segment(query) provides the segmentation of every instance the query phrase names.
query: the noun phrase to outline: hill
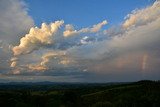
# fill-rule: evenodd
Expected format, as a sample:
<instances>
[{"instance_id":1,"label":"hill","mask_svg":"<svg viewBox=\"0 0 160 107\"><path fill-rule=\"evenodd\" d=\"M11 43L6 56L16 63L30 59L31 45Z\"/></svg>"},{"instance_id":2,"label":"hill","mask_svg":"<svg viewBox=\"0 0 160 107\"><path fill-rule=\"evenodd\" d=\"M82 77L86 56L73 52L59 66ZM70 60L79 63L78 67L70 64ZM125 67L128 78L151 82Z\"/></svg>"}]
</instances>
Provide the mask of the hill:
<instances>
[{"instance_id":1,"label":"hill","mask_svg":"<svg viewBox=\"0 0 160 107\"><path fill-rule=\"evenodd\" d=\"M27 83L19 84L21 83L4 84L0 84L0 105L3 107L160 107L160 82L158 81L138 81L140 82L126 83L98 83L94 84L94 83L90 84L78 83L49 83L45 82L41 84L39 83Z\"/></svg>"}]
</instances>

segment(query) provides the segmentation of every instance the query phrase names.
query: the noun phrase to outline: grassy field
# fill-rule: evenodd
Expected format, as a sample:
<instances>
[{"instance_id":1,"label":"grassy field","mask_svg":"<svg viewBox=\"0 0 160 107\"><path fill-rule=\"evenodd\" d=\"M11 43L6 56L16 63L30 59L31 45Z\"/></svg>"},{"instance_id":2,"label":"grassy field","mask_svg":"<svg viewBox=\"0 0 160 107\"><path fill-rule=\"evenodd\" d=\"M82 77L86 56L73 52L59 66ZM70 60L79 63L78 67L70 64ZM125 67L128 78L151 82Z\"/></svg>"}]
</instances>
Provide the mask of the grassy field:
<instances>
[{"instance_id":1,"label":"grassy field","mask_svg":"<svg viewBox=\"0 0 160 107\"><path fill-rule=\"evenodd\" d=\"M16 83L0 84L0 103L1 107L160 107L160 82L158 81L138 81L140 82L128 83L115 83L97 84L69 83Z\"/></svg>"}]
</instances>

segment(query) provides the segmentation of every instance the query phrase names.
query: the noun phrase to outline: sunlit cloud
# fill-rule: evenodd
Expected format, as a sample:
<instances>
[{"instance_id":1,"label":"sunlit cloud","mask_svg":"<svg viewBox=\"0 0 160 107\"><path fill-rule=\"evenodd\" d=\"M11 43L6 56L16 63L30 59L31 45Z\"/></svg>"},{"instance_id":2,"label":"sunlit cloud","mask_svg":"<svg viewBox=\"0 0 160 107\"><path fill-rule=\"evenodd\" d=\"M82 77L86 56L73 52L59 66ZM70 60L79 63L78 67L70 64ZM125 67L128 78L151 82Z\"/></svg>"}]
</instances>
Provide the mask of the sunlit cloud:
<instances>
[{"instance_id":1,"label":"sunlit cloud","mask_svg":"<svg viewBox=\"0 0 160 107\"><path fill-rule=\"evenodd\" d=\"M133 26L138 26L145 25L151 22L156 20L156 19L160 17L160 11L159 13L160 7L160 2L158 1L156 1L153 5L143 9L137 10L132 11L132 13L127 15L126 20L123 25L123 27L127 28Z\"/></svg>"},{"instance_id":2,"label":"sunlit cloud","mask_svg":"<svg viewBox=\"0 0 160 107\"><path fill-rule=\"evenodd\" d=\"M59 28L64 22L65 21L57 21L54 23L50 23L52 24L48 25L44 23L42 23L42 25L40 29L38 27L32 28L30 29L29 34L27 34L23 37L21 38L20 43L18 46L13 47L13 49L14 55L27 54L37 49L38 49L43 46L53 44L54 40L53 41L53 36L55 36L56 35Z\"/></svg>"},{"instance_id":3,"label":"sunlit cloud","mask_svg":"<svg viewBox=\"0 0 160 107\"><path fill-rule=\"evenodd\" d=\"M59 76L68 75L80 75L79 79L87 79L91 81L91 76L96 75L99 80L101 76L106 76L111 75L110 78L111 79L124 78L126 76L132 76L133 79L139 79L147 77L152 79L159 74L160 67L156 65L160 62L159 58L160 50L160 11L160 1L156 1L151 5L147 7L141 9L137 9L133 11L125 17L124 21L119 25L106 29L102 27L109 23L105 20L97 24L87 27L83 27L78 30L76 30L72 24L67 24L62 20L54 21L50 24L42 23L41 27L34 27L33 20L21 6L18 1L16 1L17 5L23 10L24 20L28 20L29 25L23 30L21 30L27 34L19 35L15 42L12 44L5 43L3 39L0 42L0 69L4 69L3 75L19 75L23 76L28 75L46 75L48 76L54 73ZM15 38L19 34L13 34ZM30 31L29 29L28 26L30 26ZM26 33L27 29L29 31ZM6 32L5 30L2 32Z\"/></svg>"},{"instance_id":4,"label":"sunlit cloud","mask_svg":"<svg viewBox=\"0 0 160 107\"><path fill-rule=\"evenodd\" d=\"M64 36L67 37L75 35L79 35L85 33L95 33L99 31L99 29L100 31L102 27L108 23L105 19L104 21L95 25L93 25L90 29L89 27L80 29L81 30L74 30L74 27L71 25L66 25L66 28L64 29L66 29L63 33Z\"/></svg>"}]
</instances>

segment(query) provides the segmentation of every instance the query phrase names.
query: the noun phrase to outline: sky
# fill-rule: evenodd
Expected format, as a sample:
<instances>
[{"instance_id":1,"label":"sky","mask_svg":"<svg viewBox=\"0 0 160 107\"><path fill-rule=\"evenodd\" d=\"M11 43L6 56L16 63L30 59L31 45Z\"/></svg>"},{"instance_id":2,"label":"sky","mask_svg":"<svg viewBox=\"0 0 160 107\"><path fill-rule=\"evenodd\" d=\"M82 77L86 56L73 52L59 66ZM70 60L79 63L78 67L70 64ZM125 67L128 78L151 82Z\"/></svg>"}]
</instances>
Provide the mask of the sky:
<instances>
[{"instance_id":1,"label":"sky","mask_svg":"<svg viewBox=\"0 0 160 107\"><path fill-rule=\"evenodd\" d=\"M0 82L37 82L41 81L64 82L120 82L144 80L160 80L160 24L160 0L90 0L33 0L0 0Z\"/></svg>"},{"instance_id":2,"label":"sky","mask_svg":"<svg viewBox=\"0 0 160 107\"><path fill-rule=\"evenodd\" d=\"M49 23L54 21L52 20L65 20L65 23L73 24L79 28L80 27L89 26L99 22L102 20L103 20L107 19L109 22L107 27L113 25L120 24L123 20L125 16L133 10L139 8L143 8L149 5L153 4L154 0L131 0L133 1L125 0L120 1L116 0L99 0L101 1L95 0L50 0L44 1L46 0L26 0L26 4L28 5L29 11L28 9L28 14L31 15L34 20L36 24L36 25L40 26L42 24L41 23L45 22Z\"/></svg>"}]
</instances>

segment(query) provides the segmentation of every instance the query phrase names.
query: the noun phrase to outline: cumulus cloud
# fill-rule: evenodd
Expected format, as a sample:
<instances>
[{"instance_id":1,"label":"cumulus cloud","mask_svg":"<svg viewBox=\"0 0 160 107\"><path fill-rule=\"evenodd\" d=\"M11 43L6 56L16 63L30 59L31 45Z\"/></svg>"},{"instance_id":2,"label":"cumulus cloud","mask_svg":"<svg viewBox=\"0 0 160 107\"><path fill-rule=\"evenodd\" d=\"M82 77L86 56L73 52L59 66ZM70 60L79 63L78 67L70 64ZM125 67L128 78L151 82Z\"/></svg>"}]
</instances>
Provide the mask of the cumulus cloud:
<instances>
[{"instance_id":1,"label":"cumulus cloud","mask_svg":"<svg viewBox=\"0 0 160 107\"><path fill-rule=\"evenodd\" d=\"M92 26L91 28L87 27L88 28L81 28L83 29L76 31L78 30L74 30L74 27L71 25L66 25L66 29L63 33L64 36L67 37L75 35L77 35L85 33L95 33L99 31L102 27L108 23L105 19L103 22L97 24Z\"/></svg>"},{"instance_id":2,"label":"cumulus cloud","mask_svg":"<svg viewBox=\"0 0 160 107\"><path fill-rule=\"evenodd\" d=\"M53 41L53 37L57 34L58 30L60 27L64 22L65 21L55 21L55 22L48 25L44 23L43 22L41 28L35 27L34 28L32 27L29 32L29 33L25 35L25 36L20 39L20 44L17 46L13 47L13 49L14 55L18 55L25 54L29 53L35 50L40 48L41 47L48 45L53 44L54 40Z\"/></svg>"},{"instance_id":3,"label":"cumulus cloud","mask_svg":"<svg viewBox=\"0 0 160 107\"><path fill-rule=\"evenodd\" d=\"M28 65L28 69L32 71L36 71L41 72L42 71L43 72L47 70L48 69L44 66L40 65Z\"/></svg>"},{"instance_id":4,"label":"cumulus cloud","mask_svg":"<svg viewBox=\"0 0 160 107\"><path fill-rule=\"evenodd\" d=\"M70 54L73 54L75 58L81 58L83 56L82 58L86 59L95 59L97 58L104 59L104 57L113 57L113 58L118 55L126 54L130 52L145 51L149 51L149 52L155 49L160 49L156 46L159 46L160 37L160 33L159 29L160 27L159 22L160 24L160 18L157 19L157 20L145 26L141 26L130 30L124 33L122 34L124 35L119 35L112 37L112 39L99 42L95 43L88 44L84 46L79 47L75 47L68 50Z\"/></svg>"},{"instance_id":5,"label":"cumulus cloud","mask_svg":"<svg viewBox=\"0 0 160 107\"><path fill-rule=\"evenodd\" d=\"M87 70L92 72L95 71L95 72L103 75L104 73L106 74L119 75L123 76L124 75L135 75L133 79L142 79L142 77L147 78L153 79L154 77L158 80L157 74L159 74L160 67L156 66L155 68L156 63L160 61L153 59L150 58L154 57L158 57L155 59L159 59L158 56L153 55L156 53L160 53L160 47L159 49L160 43L159 44L160 38L160 17L155 18L155 14L150 14L150 13L155 13L156 9L152 9L152 11L146 11L145 12L145 13L150 19L154 18L154 20L149 20L145 21L145 17L144 16L140 16L138 17L142 20L144 19L145 25L140 22L136 22L136 26L132 27L131 28L126 30L122 29L121 33L117 33L117 35L115 35L116 33L107 40L102 41L88 44L78 47L74 47L67 50L67 51L71 57L82 65L86 66ZM154 7L155 8L159 8L159 3L157 0L153 5L148 7L144 9L138 10L138 13L133 14L136 16L140 13L145 11L143 10L147 10ZM151 75L152 73L152 76L148 76Z\"/></svg>"},{"instance_id":6,"label":"cumulus cloud","mask_svg":"<svg viewBox=\"0 0 160 107\"><path fill-rule=\"evenodd\" d=\"M34 22L32 18L28 15L27 8L26 4L21 0L0 0L0 40L2 40L9 43L10 44L14 44L18 43L18 41L22 36L24 34L28 31L28 29L34 25Z\"/></svg>"},{"instance_id":7,"label":"cumulus cloud","mask_svg":"<svg viewBox=\"0 0 160 107\"><path fill-rule=\"evenodd\" d=\"M143 9L138 10L134 10L132 13L127 15L126 20L123 25L124 28L127 28L133 26L138 26L145 25L155 20L160 17L160 10L159 12L160 8L160 2L158 1L156 1L153 5Z\"/></svg>"},{"instance_id":8,"label":"cumulus cloud","mask_svg":"<svg viewBox=\"0 0 160 107\"><path fill-rule=\"evenodd\" d=\"M13 59L12 57L10 61L11 63L10 67L16 67L17 65L18 58L17 57L13 57Z\"/></svg>"},{"instance_id":9,"label":"cumulus cloud","mask_svg":"<svg viewBox=\"0 0 160 107\"><path fill-rule=\"evenodd\" d=\"M29 73L33 73L32 76L36 72L44 74L49 75L53 72L58 71L60 72L81 71L81 78L88 80L93 80L91 76L96 75L100 80L102 76L105 82L106 76L110 81L115 80L124 80L124 78L128 80L132 80L145 78L150 79L156 79L160 77L158 76L160 68L158 64L160 63L160 41L160 16L159 12L160 4L159 6L160 1L156 1L154 4L143 9L136 10L127 16L126 20L120 26L116 27L112 27L110 30L106 31L99 32L102 27L107 24L107 21L104 21L92 27L83 28L80 30L75 30L73 26L69 24L65 25L65 29L60 29L64 22L62 21L57 21L48 25L44 23L42 24L41 28L35 27L30 29L29 33L24 36L20 41L20 45L13 47L13 51L15 56L10 60L11 64L12 74ZM101 39L97 40L98 37L102 37ZM105 36L109 33L109 37ZM88 75L87 73L92 74L94 75ZM95 34L99 33L98 36ZM62 74L59 73L59 75L64 75ZM127 77L132 77L131 79ZM55 38L58 37L58 39Z\"/></svg>"},{"instance_id":10,"label":"cumulus cloud","mask_svg":"<svg viewBox=\"0 0 160 107\"><path fill-rule=\"evenodd\" d=\"M34 25L34 22L32 18L28 14L27 10L28 10L27 6L23 0L0 0L0 65L1 73L9 72L10 70L10 66L12 67L14 67L18 64L17 63L16 61L12 61L10 65L10 60L12 56L12 52L11 49L13 46L14 45L18 43L18 41L22 36L24 34L28 31L28 29Z\"/></svg>"},{"instance_id":11,"label":"cumulus cloud","mask_svg":"<svg viewBox=\"0 0 160 107\"><path fill-rule=\"evenodd\" d=\"M57 68L61 68L66 67L69 65L71 66L72 65L74 61L69 58L65 51L52 51L54 52L49 52L45 53L42 57L42 60L40 64L41 66L45 66L45 67L53 69Z\"/></svg>"},{"instance_id":12,"label":"cumulus cloud","mask_svg":"<svg viewBox=\"0 0 160 107\"><path fill-rule=\"evenodd\" d=\"M10 66L11 67L15 67L17 64L17 62L15 61L13 61Z\"/></svg>"},{"instance_id":13,"label":"cumulus cloud","mask_svg":"<svg viewBox=\"0 0 160 107\"><path fill-rule=\"evenodd\" d=\"M32 59L30 59L31 61L31 63L25 63L25 61L23 60L28 60L28 59L24 58L24 55L23 58L24 59L20 58L21 60L19 60L19 59L15 57L11 59L11 67L13 68L12 72L8 73L11 74L19 74L17 75L22 74L39 73L46 72L51 70L53 71L57 71L59 69L65 69L69 67L74 67L75 62L70 58L67 56L65 51L53 51L49 50L51 51L47 51L41 56L40 60L34 62L34 58ZM20 62L24 64L18 64L20 65L16 64Z\"/></svg>"},{"instance_id":14,"label":"cumulus cloud","mask_svg":"<svg viewBox=\"0 0 160 107\"><path fill-rule=\"evenodd\" d=\"M86 36L84 37L80 40L81 44L85 44L89 43L89 38L90 37Z\"/></svg>"},{"instance_id":15,"label":"cumulus cloud","mask_svg":"<svg viewBox=\"0 0 160 107\"><path fill-rule=\"evenodd\" d=\"M59 28L63 25L64 21L55 21L55 23L52 23L48 25L44 23L42 23L41 28L35 27L30 29L29 33L20 39L20 43L18 46L14 46L12 50L14 54L15 57L11 59L11 63L10 67L15 68L13 67L17 68L19 65L20 67L19 62L25 62L21 60L19 60L19 58L25 60L27 60L22 58L26 56L26 55L30 53L30 54L33 53L34 50L37 50L41 48L42 47L47 48L49 47L55 49L61 50L61 45L69 45L66 43L70 41L67 39L62 38L64 34L60 33L62 29ZM24 68L28 68L30 70L34 71L41 70L43 71L53 67L58 68L65 66L66 66L72 62L74 62L67 58L62 51L55 51L53 52L44 54L42 57L42 62L38 64L30 64L26 67ZM106 23L106 21L103 21L103 22L93 26L93 28L86 28L92 32L97 32L102 26L102 25ZM84 42L88 43L90 42L89 38L83 37L82 40L79 40L79 43L84 44ZM73 28L69 25L66 25L67 28L65 29L71 29ZM73 47L75 44L75 46L79 44L77 43L73 44ZM22 56L20 58L20 55L24 55ZM72 46L70 43L69 46ZM16 60L12 60L15 59L16 57ZM61 54L63 53L63 55ZM57 61L56 59L57 57ZM55 42L57 43L54 43Z\"/></svg>"}]
</instances>

